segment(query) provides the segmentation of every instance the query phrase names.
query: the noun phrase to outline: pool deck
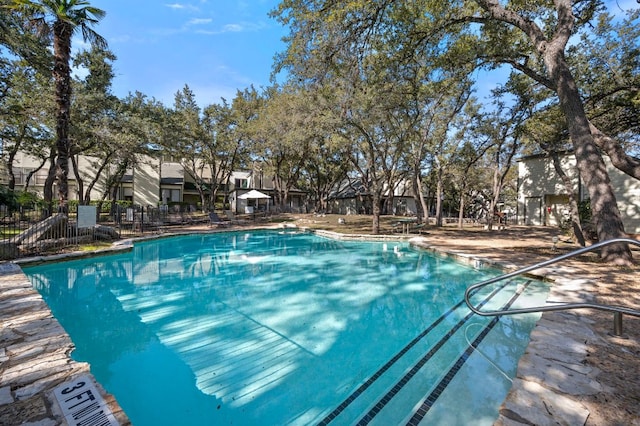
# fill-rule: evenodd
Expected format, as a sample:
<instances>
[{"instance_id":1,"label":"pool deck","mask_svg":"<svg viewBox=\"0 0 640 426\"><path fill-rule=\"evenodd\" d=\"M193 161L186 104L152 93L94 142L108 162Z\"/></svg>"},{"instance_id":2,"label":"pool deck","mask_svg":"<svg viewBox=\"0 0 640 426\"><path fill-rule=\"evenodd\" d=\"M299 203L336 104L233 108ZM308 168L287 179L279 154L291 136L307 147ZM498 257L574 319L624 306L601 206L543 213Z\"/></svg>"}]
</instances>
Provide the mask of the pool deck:
<instances>
[{"instance_id":1,"label":"pool deck","mask_svg":"<svg viewBox=\"0 0 640 426\"><path fill-rule=\"evenodd\" d=\"M0 263L0 425L29 424L43 426L65 424L63 413L54 396L54 389L65 383L90 373L88 364L74 361L70 357L73 347L70 338L55 319L39 293L34 289L18 265L13 263ZM530 344L520 361L512 389L501 407L497 425L585 425L591 413L580 398L601 392L606 386L599 381L601 371L586 363L590 341L607 339L613 345L618 338L602 336L593 331L593 321L589 316L570 311L544 314L532 333ZM480 261L513 268L512 259L517 258L518 267L540 261L520 254L516 255L507 247L498 248L494 238L483 242L475 238L471 241L456 240L428 236L412 238L412 244L476 264ZM575 301L589 301L590 289L595 283L576 274L574 269L562 266L535 272L554 282L549 300ZM108 394L97 384L98 389L119 424L130 425L129 420L112 396Z\"/></svg>"}]
</instances>

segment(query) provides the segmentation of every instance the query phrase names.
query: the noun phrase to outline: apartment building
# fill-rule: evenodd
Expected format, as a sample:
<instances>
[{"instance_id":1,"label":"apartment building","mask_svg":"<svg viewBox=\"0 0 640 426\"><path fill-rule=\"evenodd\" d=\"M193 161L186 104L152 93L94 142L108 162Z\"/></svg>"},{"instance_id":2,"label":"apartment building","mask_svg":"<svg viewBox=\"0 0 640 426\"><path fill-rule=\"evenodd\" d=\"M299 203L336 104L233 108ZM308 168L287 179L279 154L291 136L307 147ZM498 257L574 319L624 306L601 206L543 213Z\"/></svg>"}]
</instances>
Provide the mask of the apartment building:
<instances>
[{"instance_id":1,"label":"apartment building","mask_svg":"<svg viewBox=\"0 0 640 426\"><path fill-rule=\"evenodd\" d=\"M556 172L551 158L546 154L523 157L518 163L518 223L524 225L535 225L558 226L569 216L569 192ZM640 234L640 181L625 174L614 167L608 157L604 156L605 162L626 232L632 234ZM589 196L578 173L575 156L571 153L564 153L559 157L562 169L571 181L571 189L580 201L587 200Z\"/></svg>"},{"instance_id":2,"label":"apartment building","mask_svg":"<svg viewBox=\"0 0 640 426\"><path fill-rule=\"evenodd\" d=\"M196 181L185 169L181 163L172 159L168 160L150 156L143 156L138 159L136 166L127 170L112 189L116 191L116 199L130 201L133 205L146 206L153 206L179 204L186 204L195 207L202 204ZM250 199L242 199L241 195L255 189L272 198L274 194L273 178L266 178L260 171L240 170L232 172L228 181L220 189L219 194L235 213L244 213L247 206L262 209L270 209L274 206L273 201ZM91 200L103 199L116 170L107 168L98 175L101 164L100 159L91 156L79 155L74 158L77 165L79 180L76 176L70 163L70 173L68 179L69 199L80 200L88 191ZM27 190L43 197L45 181L49 173L48 164L42 165L42 160L24 153L18 153L13 162L13 171L16 179L15 188L19 190L27 185ZM304 191L292 190L287 206L279 206L292 211L302 211L305 195ZM211 181L211 174L207 167L199 169L199 178L206 183ZM4 185L8 182L6 171L0 174ZM106 199L112 199L111 194L107 194ZM207 196L210 190L205 185Z\"/></svg>"}]
</instances>

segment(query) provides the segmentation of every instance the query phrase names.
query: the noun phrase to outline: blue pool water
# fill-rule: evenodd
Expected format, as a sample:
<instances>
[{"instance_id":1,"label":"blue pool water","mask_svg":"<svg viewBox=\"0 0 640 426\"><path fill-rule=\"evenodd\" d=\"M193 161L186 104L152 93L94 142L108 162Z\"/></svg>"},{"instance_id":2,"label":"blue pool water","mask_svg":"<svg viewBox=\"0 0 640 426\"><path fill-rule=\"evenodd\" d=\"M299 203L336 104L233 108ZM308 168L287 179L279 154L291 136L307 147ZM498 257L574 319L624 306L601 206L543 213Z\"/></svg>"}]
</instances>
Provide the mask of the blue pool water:
<instances>
[{"instance_id":1,"label":"blue pool water","mask_svg":"<svg viewBox=\"0 0 640 426\"><path fill-rule=\"evenodd\" d=\"M130 252L22 268L77 346L73 358L90 363L93 375L116 398L135 425L217 425L398 424L406 422L449 425L493 424L537 316L504 317L499 320L474 316L461 302L465 287L499 273L494 270L477 270L399 243L339 242L305 233L262 231L190 235L137 243ZM512 302L514 307L540 302L546 295L546 285L534 281L518 299L512 296L520 283L510 283L497 293L488 289L473 298L490 310Z\"/></svg>"}]
</instances>

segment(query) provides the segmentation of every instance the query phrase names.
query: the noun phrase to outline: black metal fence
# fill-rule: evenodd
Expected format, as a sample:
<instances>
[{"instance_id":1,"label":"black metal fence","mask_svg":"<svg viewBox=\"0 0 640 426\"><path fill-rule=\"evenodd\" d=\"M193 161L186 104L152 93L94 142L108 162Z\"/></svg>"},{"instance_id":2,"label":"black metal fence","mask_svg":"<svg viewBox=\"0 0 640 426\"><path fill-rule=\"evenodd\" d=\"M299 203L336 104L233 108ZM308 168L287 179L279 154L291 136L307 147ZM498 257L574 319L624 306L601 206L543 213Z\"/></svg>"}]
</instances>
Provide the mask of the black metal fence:
<instances>
[{"instance_id":1,"label":"black metal fence","mask_svg":"<svg viewBox=\"0 0 640 426\"><path fill-rule=\"evenodd\" d=\"M85 220L78 221L78 210L76 206L71 206L67 215L51 213L45 209L26 205L11 209L0 204L0 261L47 254L55 254L70 250L79 245L100 241L110 241L162 232L169 227L208 223L208 216L202 212L185 211L178 208L143 206L122 207L118 205L109 212L96 212L96 217L90 226L85 226Z\"/></svg>"}]
</instances>

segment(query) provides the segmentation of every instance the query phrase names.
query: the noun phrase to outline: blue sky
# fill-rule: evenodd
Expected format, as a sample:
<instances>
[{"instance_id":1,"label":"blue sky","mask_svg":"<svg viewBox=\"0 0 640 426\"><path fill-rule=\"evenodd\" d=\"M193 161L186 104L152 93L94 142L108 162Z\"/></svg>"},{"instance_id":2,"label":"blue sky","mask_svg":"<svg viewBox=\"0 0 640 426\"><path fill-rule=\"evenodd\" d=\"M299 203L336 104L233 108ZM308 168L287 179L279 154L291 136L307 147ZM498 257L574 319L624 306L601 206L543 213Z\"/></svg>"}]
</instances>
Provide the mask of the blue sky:
<instances>
[{"instance_id":1,"label":"blue sky","mask_svg":"<svg viewBox=\"0 0 640 426\"><path fill-rule=\"evenodd\" d=\"M128 0L91 0L90 4L107 12L106 16L94 29L107 39L110 49L118 57L114 64L116 76L111 89L116 96L123 97L136 90L161 101L167 106L173 106L174 94L186 84L192 89L200 106L221 102L221 96L231 101L237 91L253 85L257 87L268 86L274 54L284 50L285 46L280 39L289 32L275 20L268 17L268 12L277 6L278 0L190 0L186 1ZM77 48L80 40L74 40Z\"/></svg>"},{"instance_id":2,"label":"blue sky","mask_svg":"<svg viewBox=\"0 0 640 426\"><path fill-rule=\"evenodd\" d=\"M279 0L90 0L91 5L107 11L107 15L94 29L107 39L110 48L118 58L114 65L116 76L113 83L113 91L116 96L123 97L136 90L161 101L167 106L173 106L174 94L186 84L192 89L200 107L221 102L222 96L231 102L238 89L242 90L252 85L258 88L269 85L274 55L286 48L281 40L289 31L267 15L278 5ZM481 98L508 76L508 70L482 74L477 85L477 96ZM637 0L605 0L611 12L622 15L622 9L638 8ZM81 39L75 39L74 48L82 47Z\"/></svg>"}]
</instances>

